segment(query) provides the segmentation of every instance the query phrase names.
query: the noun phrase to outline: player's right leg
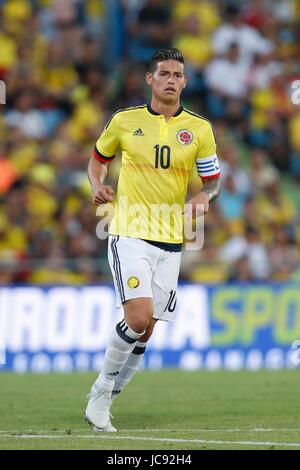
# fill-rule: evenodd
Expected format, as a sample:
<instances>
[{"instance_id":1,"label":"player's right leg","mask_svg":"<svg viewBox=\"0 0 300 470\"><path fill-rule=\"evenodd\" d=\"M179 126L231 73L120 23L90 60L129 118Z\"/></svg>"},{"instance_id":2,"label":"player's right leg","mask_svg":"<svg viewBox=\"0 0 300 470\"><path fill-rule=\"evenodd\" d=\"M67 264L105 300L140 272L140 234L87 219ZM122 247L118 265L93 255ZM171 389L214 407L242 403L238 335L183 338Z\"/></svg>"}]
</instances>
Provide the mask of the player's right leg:
<instances>
[{"instance_id":1,"label":"player's right leg","mask_svg":"<svg viewBox=\"0 0 300 470\"><path fill-rule=\"evenodd\" d=\"M176 294L179 271L180 263L180 253L176 252L168 252L149 245L148 249L152 254L159 253L160 255L155 265L155 270L153 270L152 283L152 291L154 307L153 317L150 324L145 333L137 342L135 347L116 378L112 394L112 398L116 398L126 385L127 385L139 368L145 351L147 342L151 335L156 321L159 319L167 321L172 321L175 315L176 299Z\"/></svg>"},{"instance_id":2,"label":"player's right leg","mask_svg":"<svg viewBox=\"0 0 300 470\"><path fill-rule=\"evenodd\" d=\"M146 321L134 322L131 323L137 328L135 332L124 319L116 325L111 334L106 349L102 368L100 374L93 386L89 397L89 401L85 413L85 419L96 426L100 430L108 430L110 417L111 396L116 376L118 375L122 367L127 360L128 356L135 347L137 340L145 333L146 327ZM151 299L146 298L145 313L150 308L149 304ZM127 302L134 302L141 299L135 299ZM142 309L142 302L139 303ZM135 306L132 310L135 311ZM130 309L127 305L129 311Z\"/></svg>"}]
</instances>

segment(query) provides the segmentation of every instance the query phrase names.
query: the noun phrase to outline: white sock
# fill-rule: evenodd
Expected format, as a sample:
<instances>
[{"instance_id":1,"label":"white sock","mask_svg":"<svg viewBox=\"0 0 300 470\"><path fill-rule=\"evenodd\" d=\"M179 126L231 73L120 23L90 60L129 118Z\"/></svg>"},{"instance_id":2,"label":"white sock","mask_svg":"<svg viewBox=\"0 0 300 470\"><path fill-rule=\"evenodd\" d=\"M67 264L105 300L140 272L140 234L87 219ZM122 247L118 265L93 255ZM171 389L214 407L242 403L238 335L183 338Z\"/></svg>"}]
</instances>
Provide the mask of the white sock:
<instances>
[{"instance_id":1,"label":"white sock","mask_svg":"<svg viewBox=\"0 0 300 470\"><path fill-rule=\"evenodd\" d=\"M110 336L107 347L105 352L104 361L100 374L96 381L96 386L107 391L112 391L113 389L115 380L130 354L135 347L137 341L144 333L144 332L140 334L133 331L123 319L113 330Z\"/></svg>"},{"instance_id":2,"label":"white sock","mask_svg":"<svg viewBox=\"0 0 300 470\"><path fill-rule=\"evenodd\" d=\"M135 347L129 355L126 362L120 371L115 380L114 387L112 393L112 397L115 398L123 389L127 385L139 368L146 348L146 342L136 341Z\"/></svg>"}]
</instances>

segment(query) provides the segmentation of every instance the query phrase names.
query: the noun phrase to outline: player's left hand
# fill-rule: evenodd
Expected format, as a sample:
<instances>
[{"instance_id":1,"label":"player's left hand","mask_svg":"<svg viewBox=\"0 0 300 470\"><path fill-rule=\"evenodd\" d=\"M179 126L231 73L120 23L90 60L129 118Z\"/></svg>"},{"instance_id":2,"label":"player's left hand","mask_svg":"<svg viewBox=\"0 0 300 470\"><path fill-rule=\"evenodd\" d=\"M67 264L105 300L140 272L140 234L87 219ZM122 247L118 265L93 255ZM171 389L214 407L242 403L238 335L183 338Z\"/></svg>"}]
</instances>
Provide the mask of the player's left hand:
<instances>
[{"instance_id":1,"label":"player's left hand","mask_svg":"<svg viewBox=\"0 0 300 470\"><path fill-rule=\"evenodd\" d=\"M195 196L186 203L185 206L184 214L193 218L195 218L202 215L207 213L209 209L209 198L206 192L201 191Z\"/></svg>"}]
</instances>

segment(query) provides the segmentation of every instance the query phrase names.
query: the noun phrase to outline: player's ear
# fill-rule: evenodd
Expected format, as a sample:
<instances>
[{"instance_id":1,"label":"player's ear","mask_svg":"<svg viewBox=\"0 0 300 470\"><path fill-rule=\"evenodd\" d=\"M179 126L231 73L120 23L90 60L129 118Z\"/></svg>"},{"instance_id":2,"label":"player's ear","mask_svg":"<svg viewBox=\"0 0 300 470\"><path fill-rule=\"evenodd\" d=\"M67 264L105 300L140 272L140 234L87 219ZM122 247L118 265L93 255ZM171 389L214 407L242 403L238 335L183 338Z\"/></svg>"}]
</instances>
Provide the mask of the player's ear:
<instances>
[{"instance_id":1,"label":"player's ear","mask_svg":"<svg viewBox=\"0 0 300 470\"><path fill-rule=\"evenodd\" d=\"M184 85L183 83L183 88L185 88L187 83L187 79L185 76Z\"/></svg>"},{"instance_id":2,"label":"player's ear","mask_svg":"<svg viewBox=\"0 0 300 470\"><path fill-rule=\"evenodd\" d=\"M147 72L146 75L146 82L150 87L152 84L152 74L151 72Z\"/></svg>"}]
</instances>

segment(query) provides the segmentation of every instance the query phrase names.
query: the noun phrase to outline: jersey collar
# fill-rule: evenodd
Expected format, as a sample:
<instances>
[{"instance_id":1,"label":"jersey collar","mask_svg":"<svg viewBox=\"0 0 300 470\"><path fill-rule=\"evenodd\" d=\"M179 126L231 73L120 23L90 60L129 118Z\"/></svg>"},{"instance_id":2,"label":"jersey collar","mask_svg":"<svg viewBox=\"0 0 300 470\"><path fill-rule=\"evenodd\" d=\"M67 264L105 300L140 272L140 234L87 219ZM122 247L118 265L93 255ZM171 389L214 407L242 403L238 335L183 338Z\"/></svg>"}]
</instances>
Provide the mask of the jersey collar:
<instances>
[{"instance_id":1,"label":"jersey collar","mask_svg":"<svg viewBox=\"0 0 300 470\"><path fill-rule=\"evenodd\" d=\"M153 115L161 115L158 112L154 111L150 104L148 102L147 107L148 112L152 114ZM180 115L183 110L183 106L180 106L176 112L173 116L174 117L178 116L179 115Z\"/></svg>"}]
</instances>

